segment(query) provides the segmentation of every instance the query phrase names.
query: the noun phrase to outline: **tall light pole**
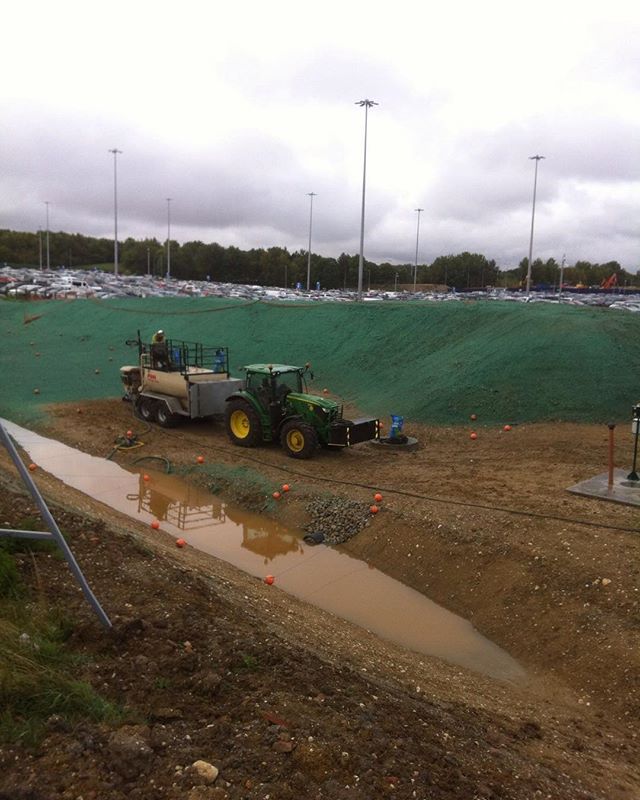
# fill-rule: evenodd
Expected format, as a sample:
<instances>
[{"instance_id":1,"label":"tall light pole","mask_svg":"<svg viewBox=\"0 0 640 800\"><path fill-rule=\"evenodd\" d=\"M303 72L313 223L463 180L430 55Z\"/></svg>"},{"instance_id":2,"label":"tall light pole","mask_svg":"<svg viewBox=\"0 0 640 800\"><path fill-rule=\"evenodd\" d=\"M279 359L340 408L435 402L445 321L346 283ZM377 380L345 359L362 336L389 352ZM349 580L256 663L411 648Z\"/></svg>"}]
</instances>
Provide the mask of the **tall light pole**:
<instances>
[{"instance_id":1,"label":"tall light pole","mask_svg":"<svg viewBox=\"0 0 640 800\"><path fill-rule=\"evenodd\" d=\"M367 142L368 108L379 104L369 99L365 99L360 101L356 101L355 104L365 108L364 148L364 159L363 174L362 197L361 223L360 242L358 278L357 300L362 301L363 267L364 259L363 255L364 243L365 205L366 170Z\"/></svg>"},{"instance_id":2,"label":"tall light pole","mask_svg":"<svg viewBox=\"0 0 640 800\"><path fill-rule=\"evenodd\" d=\"M309 233L308 261L307 266L307 276L306 289L308 293L310 290L310 283L311 261L311 251L312 229L313 198L317 193L311 192L306 195L310 197L310 210Z\"/></svg>"},{"instance_id":3,"label":"tall light pole","mask_svg":"<svg viewBox=\"0 0 640 800\"><path fill-rule=\"evenodd\" d=\"M564 276L564 272L566 261L566 254L563 254L560 269L559 288L558 295L558 299L560 299L562 295L563 282Z\"/></svg>"},{"instance_id":4,"label":"tall light pole","mask_svg":"<svg viewBox=\"0 0 640 800\"><path fill-rule=\"evenodd\" d=\"M416 291L417 279L418 257L419 238L420 222L420 214L424 209L420 208L414 209L417 213L417 222L416 245L415 260L413 290L415 294Z\"/></svg>"},{"instance_id":5,"label":"tall light pole","mask_svg":"<svg viewBox=\"0 0 640 800\"><path fill-rule=\"evenodd\" d=\"M46 208L46 264L48 272L50 268L50 256L49 223L49 209L50 201L44 201Z\"/></svg>"},{"instance_id":6,"label":"tall light pole","mask_svg":"<svg viewBox=\"0 0 640 800\"><path fill-rule=\"evenodd\" d=\"M533 241L534 231L535 209L536 198L538 162L546 157L539 155L535 155L528 158L535 161L534 183L533 194L532 214L530 238L528 264L526 286L526 291L528 297L530 294L532 263Z\"/></svg>"},{"instance_id":7,"label":"tall light pole","mask_svg":"<svg viewBox=\"0 0 640 800\"><path fill-rule=\"evenodd\" d=\"M166 277L169 278L171 277L171 251L170 247L171 243L171 228L170 205L172 198L166 198L167 204L167 224L168 228L167 241L167 270Z\"/></svg>"},{"instance_id":8,"label":"tall light pole","mask_svg":"<svg viewBox=\"0 0 640 800\"><path fill-rule=\"evenodd\" d=\"M117 196L117 155L123 152L115 148L107 150L113 154L114 159L114 276L118 278L118 219Z\"/></svg>"}]
</instances>

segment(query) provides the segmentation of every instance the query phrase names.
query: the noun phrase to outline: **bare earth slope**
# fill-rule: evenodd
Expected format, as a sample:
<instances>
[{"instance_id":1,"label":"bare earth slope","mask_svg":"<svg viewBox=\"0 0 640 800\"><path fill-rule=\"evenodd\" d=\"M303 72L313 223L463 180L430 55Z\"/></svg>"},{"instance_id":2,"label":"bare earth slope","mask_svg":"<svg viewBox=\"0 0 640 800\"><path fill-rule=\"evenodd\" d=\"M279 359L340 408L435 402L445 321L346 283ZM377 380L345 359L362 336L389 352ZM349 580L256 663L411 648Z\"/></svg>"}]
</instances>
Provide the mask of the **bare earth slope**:
<instances>
[{"instance_id":1,"label":"bare earth slope","mask_svg":"<svg viewBox=\"0 0 640 800\"><path fill-rule=\"evenodd\" d=\"M191 468L196 452L206 455L206 466L189 477L229 498L301 527L309 522L309 501L333 493L370 505L372 486L385 494L381 512L344 547L461 615L520 660L531 677L526 685L516 688L404 651L303 604L191 549L176 552L173 545L42 475L38 481L69 510L62 514L83 567L110 615L120 617L113 635L104 637L70 582L65 566L50 560L39 565L40 585L53 601L66 603L81 622L74 638L93 658L86 677L110 697L120 698L139 713L138 731L150 750L133 765L121 765L110 730L55 731L35 756L3 748L0 787L8 797L65 797L242 797L593 798L635 798L640 792L636 729L639 706L638 514L634 509L573 497L564 488L605 469L606 426L538 425L478 429L479 439L471 441L465 428L411 428L424 445L417 453L393 455L365 445L343 453L321 452L312 462L294 462L275 447L248 451L231 448L220 427L191 424L175 430L145 432L146 454L160 455ZM89 452L105 456L132 421L128 405L110 400L57 407L48 432ZM286 480L295 487L283 505L247 484L212 478L213 465L232 467L245 463L275 486ZM201 757L221 768L214 787L194 790L186 766ZM17 522L29 503L3 492L2 519ZM618 464L627 460L628 441L621 442Z\"/></svg>"}]
</instances>

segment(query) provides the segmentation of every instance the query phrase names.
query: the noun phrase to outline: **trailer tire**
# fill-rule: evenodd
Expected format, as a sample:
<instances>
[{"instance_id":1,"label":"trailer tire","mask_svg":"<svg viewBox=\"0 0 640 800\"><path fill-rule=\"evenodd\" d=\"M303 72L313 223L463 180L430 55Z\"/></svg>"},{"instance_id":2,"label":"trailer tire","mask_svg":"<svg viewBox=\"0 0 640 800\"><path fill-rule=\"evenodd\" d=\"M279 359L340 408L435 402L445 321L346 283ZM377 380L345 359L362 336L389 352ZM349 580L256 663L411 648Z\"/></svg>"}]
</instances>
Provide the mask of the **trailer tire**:
<instances>
[{"instance_id":1,"label":"trailer tire","mask_svg":"<svg viewBox=\"0 0 640 800\"><path fill-rule=\"evenodd\" d=\"M282 427L280 438L282 447L290 457L300 459L308 459L312 457L318 445L318 438L315 429L308 424L295 420L291 420Z\"/></svg>"},{"instance_id":2,"label":"trailer tire","mask_svg":"<svg viewBox=\"0 0 640 800\"><path fill-rule=\"evenodd\" d=\"M155 420L156 416L156 402L148 398L140 397L136 403L136 412L139 417L146 422L151 422Z\"/></svg>"},{"instance_id":3,"label":"trailer tire","mask_svg":"<svg viewBox=\"0 0 640 800\"><path fill-rule=\"evenodd\" d=\"M255 409L247 402L241 399L235 399L228 402L225 415L225 425L229 438L234 444L244 447L256 447L262 442L262 430L259 416Z\"/></svg>"},{"instance_id":4,"label":"trailer tire","mask_svg":"<svg viewBox=\"0 0 640 800\"><path fill-rule=\"evenodd\" d=\"M176 426L179 421L179 415L172 413L164 402L158 402L155 413L155 419L160 426L164 428L171 428Z\"/></svg>"}]
</instances>

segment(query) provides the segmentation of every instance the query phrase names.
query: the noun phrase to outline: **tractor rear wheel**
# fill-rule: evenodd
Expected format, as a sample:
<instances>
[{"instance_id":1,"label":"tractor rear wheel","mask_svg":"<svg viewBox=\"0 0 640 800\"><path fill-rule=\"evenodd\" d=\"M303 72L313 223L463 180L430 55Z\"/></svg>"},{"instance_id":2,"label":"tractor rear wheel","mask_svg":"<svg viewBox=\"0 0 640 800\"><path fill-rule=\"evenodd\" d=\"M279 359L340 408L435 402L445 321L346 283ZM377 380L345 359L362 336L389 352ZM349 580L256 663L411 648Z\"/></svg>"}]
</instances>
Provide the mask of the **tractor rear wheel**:
<instances>
[{"instance_id":1,"label":"tractor rear wheel","mask_svg":"<svg viewBox=\"0 0 640 800\"><path fill-rule=\"evenodd\" d=\"M242 399L236 399L228 401L225 417L225 423L228 436L234 444L244 447L254 447L260 444L262 440L262 433L259 415L251 405Z\"/></svg>"},{"instance_id":2,"label":"tractor rear wheel","mask_svg":"<svg viewBox=\"0 0 640 800\"><path fill-rule=\"evenodd\" d=\"M290 457L301 459L307 459L312 457L318 445L318 438L316 432L313 427L305 423L294 420L292 420L284 424L282 429L280 438L282 446Z\"/></svg>"}]
</instances>

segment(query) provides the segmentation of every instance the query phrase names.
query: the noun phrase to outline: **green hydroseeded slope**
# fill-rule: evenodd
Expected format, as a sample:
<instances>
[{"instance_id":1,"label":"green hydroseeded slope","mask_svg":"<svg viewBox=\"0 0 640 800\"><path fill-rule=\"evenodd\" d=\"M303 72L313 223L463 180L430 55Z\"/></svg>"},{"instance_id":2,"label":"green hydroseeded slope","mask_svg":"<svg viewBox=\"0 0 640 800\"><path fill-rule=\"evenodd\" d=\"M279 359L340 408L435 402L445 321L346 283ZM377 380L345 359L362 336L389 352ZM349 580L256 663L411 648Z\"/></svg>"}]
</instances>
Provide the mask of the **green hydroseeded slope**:
<instances>
[{"instance_id":1,"label":"green hydroseeded slope","mask_svg":"<svg viewBox=\"0 0 640 800\"><path fill-rule=\"evenodd\" d=\"M464 423L474 411L482 423L554 420L603 422L629 418L631 405L638 400L637 376L640 317L632 313L599 308L501 302L369 303L356 304L328 303L282 305L215 298L138 298L98 302L84 300L37 302L0 301L0 415L25 422L41 414L43 404L120 396L119 366L136 362L136 350L125 347L125 339L135 338L138 327L147 340L160 327L172 338L229 346L232 374L240 377L240 366L255 362L312 363L315 376L311 389L319 394L323 388L357 405L362 412L387 417L391 412L403 415L406 420L447 424ZM41 316L25 325L25 318Z\"/></svg>"}]
</instances>

